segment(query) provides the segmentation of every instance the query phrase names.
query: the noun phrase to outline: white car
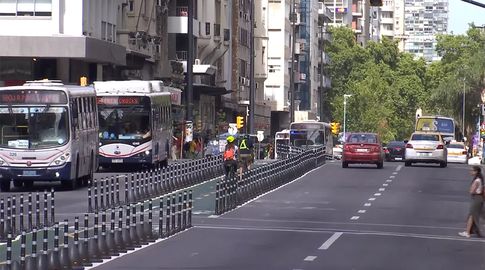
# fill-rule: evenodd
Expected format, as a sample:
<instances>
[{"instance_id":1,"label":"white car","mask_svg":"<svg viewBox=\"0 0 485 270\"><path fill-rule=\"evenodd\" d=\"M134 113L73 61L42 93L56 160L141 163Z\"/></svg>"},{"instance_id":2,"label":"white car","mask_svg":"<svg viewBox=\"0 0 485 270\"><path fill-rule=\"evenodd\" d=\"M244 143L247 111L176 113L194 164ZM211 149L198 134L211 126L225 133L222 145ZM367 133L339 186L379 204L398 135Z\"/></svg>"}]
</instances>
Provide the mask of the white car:
<instances>
[{"instance_id":1,"label":"white car","mask_svg":"<svg viewBox=\"0 0 485 270\"><path fill-rule=\"evenodd\" d=\"M405 166L410 166L414 163L439 163L441 168L447 167L447 149L440 133L434 132L416 132L411 135L410 140L406 143L405 158Z\"/></svg>"},{"instance_id":2,"label":"white car","mask_svg":"<svg viewBox=\"0 0 485 270\"><path fill-rule=\"evenodd\" d=\"M467 164L468 162L467 151L465 146L464 143L456 142L451 142L447 147L447 161L453 163L460 163Z\"/></svg>"}]
</instances>

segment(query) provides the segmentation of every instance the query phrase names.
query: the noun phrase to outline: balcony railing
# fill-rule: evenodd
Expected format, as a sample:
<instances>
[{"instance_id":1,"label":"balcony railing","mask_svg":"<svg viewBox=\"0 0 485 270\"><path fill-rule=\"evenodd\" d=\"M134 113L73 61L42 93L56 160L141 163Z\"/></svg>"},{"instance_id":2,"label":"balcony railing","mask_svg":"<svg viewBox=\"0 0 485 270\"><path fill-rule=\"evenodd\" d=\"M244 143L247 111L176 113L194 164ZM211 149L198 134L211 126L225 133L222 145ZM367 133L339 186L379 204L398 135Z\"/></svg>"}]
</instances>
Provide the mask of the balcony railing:
<instances>
[{"instance_id":1,"label":"balcony railing","mask_svg":"<svg viewBox=\"0 0 485 270\"><path fill-rule=\"evenodd\" d=\"M188 7L186 6L178 6L180 7L176 7L176 12L177 16L182 16L180 17L188 16Z\"/></svg>"},{"instance_id":2,"label":"balcony railing","mask_svg":"<svg viewBox=\"0 0 485 270\"><path fill-rule=\"evenodd\" d=\"M176 60L183 61L187 61L188 57L188 51L176 51Z\"/></svg>"}]
</instances>

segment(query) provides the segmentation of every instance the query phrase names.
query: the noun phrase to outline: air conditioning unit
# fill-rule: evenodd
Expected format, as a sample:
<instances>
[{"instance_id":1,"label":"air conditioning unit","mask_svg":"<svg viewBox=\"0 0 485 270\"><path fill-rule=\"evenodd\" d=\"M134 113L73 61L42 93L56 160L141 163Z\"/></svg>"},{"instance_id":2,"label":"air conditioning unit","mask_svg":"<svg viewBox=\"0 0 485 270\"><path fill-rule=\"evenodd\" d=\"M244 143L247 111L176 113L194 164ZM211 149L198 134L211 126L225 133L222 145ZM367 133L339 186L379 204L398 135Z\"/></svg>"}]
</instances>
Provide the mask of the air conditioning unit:
<instances>
[{"instance_id":1,"label":"air conditioning unit","mask_svg":"<svg viewBox=\"0 0 485 270\"><path fill-rule=\"evenodd\" d=\"M246 83L247 79L243 77L241 77L242 79L241 80L241 84L242 86L246 86Z\"/></svg>"},{"instance_id":2,"label":"air conditioning unit","mask_svg":"<svg viewBox=\"0 0 485 270\"><path fill-rule=\"evenodd\" d=\"M245 84L245 85L249 87L250 85L250 79L246 79Z\"/></svg>"},{"instance_id":3,"label":"air conditioning unit","mask_svg":"<svg viewBox=\"0 0 485 270\"><path fill-rule=\"evenodd\" d=\"M200 59L195 59L194 63L196 64L194 65L201 65Z\"/></svg>"},{"instance_id":4,"label":"air conditioning unit","mask_svg":"<svg viewBox=\"0 0 485 270\"><path fill-rule=\"evenodd\" d=\"M242 86L244 84L243 79L244 81L244 77L239 76L239 82Z\"/></svg>"}]
</instances>

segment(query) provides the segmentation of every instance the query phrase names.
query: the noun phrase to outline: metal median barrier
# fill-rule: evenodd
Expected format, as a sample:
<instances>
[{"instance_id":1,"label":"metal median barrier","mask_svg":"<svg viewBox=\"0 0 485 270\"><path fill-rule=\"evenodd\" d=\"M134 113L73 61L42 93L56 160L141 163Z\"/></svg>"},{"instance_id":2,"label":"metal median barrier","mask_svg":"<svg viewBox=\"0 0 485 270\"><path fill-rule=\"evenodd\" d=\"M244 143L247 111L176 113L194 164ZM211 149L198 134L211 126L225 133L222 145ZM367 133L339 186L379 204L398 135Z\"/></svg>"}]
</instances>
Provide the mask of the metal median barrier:
<instances>
[{"instance_id":1,"label":"metal median barrier","mask_svg":"<svg viewBox=\"0 0 485 270\"><path fill-rule=\"evenodd\" d=\"M215 156L201 159L191 160L180 163L175 163L163 168L150 169L118 176L99 178L95 178L88 189L88 212L94 212L109 209L113 207L142 201L196 185L208 180L213 179L223 174L222 160L222 156Z\"/></svg>"},{"instance_id":2,"label":"metal median barrier","mask_svg":"<svg viewBox=\"0 0 485 270\"><path fill-rule=\"evenodd\" d=\"M240 178L238 174L231 178L221 177L216 186L216 198L215 213L219 215L231 210L244 203L264 193L274 189L295 179L307 172L325 163L325 147L312 148L307 150L299 148L291 147L286 146L287 150L284 158L272 163L247 171Z\"/></svg>"}]
</instances>

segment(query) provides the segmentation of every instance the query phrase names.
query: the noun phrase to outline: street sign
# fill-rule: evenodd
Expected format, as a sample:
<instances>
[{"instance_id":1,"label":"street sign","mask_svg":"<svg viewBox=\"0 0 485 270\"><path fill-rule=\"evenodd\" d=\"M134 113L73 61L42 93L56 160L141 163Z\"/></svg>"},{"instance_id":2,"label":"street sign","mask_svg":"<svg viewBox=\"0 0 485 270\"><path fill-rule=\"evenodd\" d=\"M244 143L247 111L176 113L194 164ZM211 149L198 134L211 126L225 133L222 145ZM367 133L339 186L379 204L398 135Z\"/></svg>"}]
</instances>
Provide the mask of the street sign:
<instances>
[{"instance_id":1,"label":"street sign","mask_svg":"<svg viewBox=\"0 0 485 270\"><path fill-rule=\"evenodd\" d=\"M261 142L264 138L264 131L257 131L257 136L258 142Z\"/></svg>"},{"instance_id":2,"label":"street sign","mask_svg":"<svg viewBox=\"0 0 485 270\"><path fill-rule=\"evenodd\" d=\"M238 131L236 123L229 123L228 133L231 135L233 135L237 134L237 130Z\"/></svg>"}]
</instances>

